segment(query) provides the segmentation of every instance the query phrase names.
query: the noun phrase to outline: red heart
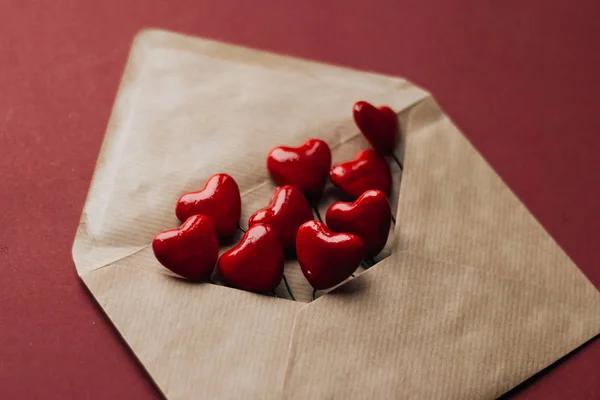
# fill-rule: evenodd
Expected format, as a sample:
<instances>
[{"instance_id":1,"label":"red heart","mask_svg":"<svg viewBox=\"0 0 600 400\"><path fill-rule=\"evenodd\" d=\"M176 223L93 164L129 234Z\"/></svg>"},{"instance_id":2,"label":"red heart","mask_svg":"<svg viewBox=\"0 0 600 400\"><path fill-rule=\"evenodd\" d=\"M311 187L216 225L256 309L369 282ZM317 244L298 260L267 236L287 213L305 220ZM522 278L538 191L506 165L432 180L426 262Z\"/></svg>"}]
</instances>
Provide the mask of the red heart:
<instances>
[{"instance_id":1,"label":"red heart","mask_svg":"<svg viewBox=\"0 0 600 400\"><path fill-rule=\"evenodd\" d=\"M313 220L305 223L299 228L296 243L297 258L303 273L314 289L320 290L332 287L344 281L359 267L364 255L364 245L362 240L356 235L344 233L334 233L322 223Z\"/></svg>"},{"instance_id":2,"label":"red heart","mask_svg":"<svg viewBox=\"0 0 600 400\"><path fill-rule=\"evenodd\" d=\"M285 251L292 254L295 250L297 230L305 222L313 219L312 209L301 191L295 187L289 186L281 186L276 188L267 206L257 211L249 218L248 225L252 226L258 223L265 223L271 225L277 232Z\"/></svg>"},{"instance_id":3,"label":"red heart","mask_svg":"<svg viewBox=\"0 0 600 400\"><path fill-rule=\"evenodd\" d=\"M355 199L368 190L379 190L383 192L387 195L390 193L392 181L391 173L387 162L373 150L371 149L359 152L356 156L354 160L333 166L330 172L330 178L333 184L346 194Z\"/></svg>"},{"instance_id":4,"label":"red heart","mask_svg":"<svg viewBox=\"0 0 600 400\"><path fill-rule=\"evenodd\" d=\"M327 179L329 170L331 166L331 152L329 146L324 141L317 139L310 139L302 145L296 148L283 146L276 147L269 152L267 159L267 167L274 180L280 185L289 185L294 186L303 191L307 198L311 201L318 199L322 192Z\"/></svg>"},{"instance_id":5,"label":"red heart","mask_svg":"<svg viewBox=\"0 0 600 400\"><path fill-rule=\"evenodd\" d=\"M232 177L223 173L212 175L207 181L200 191L184 193L179 199L176 206L176 214L180 221L184 221L191 216L197 214L202 214L211 218L214 222L216 231L218 236L228 236L233 234L237 228L241 215L241 199L238 185Z\"/></svg>"},{"instance_id":6,"label":"red heart","mask_svg":"<svg viewBox=\"0 0 600 400\"><path fill-rule=\"evenodd\" d=\"M157 260L164 266L179 275L193 281L208 281L213 271L218 258L219 248L215 227L211 219L203 215L194 215L185 221L181 227L163 231L156 235L152 243L152 247Z\"/></svg>"},{"instance_id":7,"label":"red heart","mask_svg":"<svg viewBox=\"0 0 600 400\"><path fill-rule=\"evenodd\" d=\"M354 203L342 202L337 202L330 206L326 214L326 221L329 228L334 232L345 232L355 234L363 240L365 247L367 257L373 257L380 253L386 244L391 223L391 211L389 202L385 194L378 190L371 190L364 192Z\"/></svg>"},{"instance_id":8,"label":"red heart","mask_svg":"<svg viewBox=\"0 0 600 400\"><path fill-rule=\"evenodd\" d=\"M217 269L220 277L233 287L254 292L266 292L274 290L280 283L283 277L285 256L275 229L266 224L256 224L248 229L238 245L223 253L218 262Z\"/></svg>"},{"instance_id":9,"label":"red heart","mask_svg":"<svg viewBox=\"0 0 600 400\"><path fill-rule=\"evenodd\" d=\"M353 105L353 116L356 124L362 133L371 144L374 149L381 155L387 155L393 153L397 142L399 130L398 119L396 114L391 108L384 106L377 108L369 103L364 101L359 101Z\"/></svg>"}]
</instances>

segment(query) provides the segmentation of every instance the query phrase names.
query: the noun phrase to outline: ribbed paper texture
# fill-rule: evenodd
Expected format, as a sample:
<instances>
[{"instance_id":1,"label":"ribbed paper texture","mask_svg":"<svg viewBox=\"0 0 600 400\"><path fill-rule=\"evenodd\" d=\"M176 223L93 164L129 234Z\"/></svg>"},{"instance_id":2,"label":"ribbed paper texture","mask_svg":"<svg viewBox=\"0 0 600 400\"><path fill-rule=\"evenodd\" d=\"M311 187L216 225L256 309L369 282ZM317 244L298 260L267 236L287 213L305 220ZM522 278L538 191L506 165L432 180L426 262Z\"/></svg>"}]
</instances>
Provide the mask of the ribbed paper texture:
<instances>
[{"instance_id":1,"label":"ribbed paper texture","mask_svg":"<svg viewBox=\"0 0 600 400\"><path fill-rule=\"evenodd\" d=\"M175 399L212 398L226 399L435 398L491 398L508 390L600 332L600 295L429 97L427 93L401 79L349 70L159 31L145 31L136 38L111 117L72 253L80 276L165 396ZM390 199L398 222L378 265L310 304L311 289L293 260L285 268L298 302L270 297L210 284L191 284L173 276L156 262L149 245L156 232L179 225L173 207L180 193L199 189L210 175L221 171L233 175L243 194L243 226L253 211L266 205L274 188L265 168L265 156L276 144L298 145L310 137L323 138L332 148L334 162L347 161L367 146L351 120L351 105L360 98L397 109L405 137L396 155L405 159L404 174L391 162L395 188ZM320 207L321 215L336 197L330 187ZM277 295L287 297L283 286Z\"/></svg>"},{"instance_id":2,"label":"ribbed paper texture","mask_svg":"<svg viewBox=\"0 0 600 400\"><path fill-rule=\"evenodd\" d=\"M410 113L396 231L392 256L351 282L301 310L296 320L285 385L285 398L385 398L462 399L495 398L596 335L600 329L600 295L582 274L434 103L430 100L414 107Z\"/></svg>"}]
</instances>

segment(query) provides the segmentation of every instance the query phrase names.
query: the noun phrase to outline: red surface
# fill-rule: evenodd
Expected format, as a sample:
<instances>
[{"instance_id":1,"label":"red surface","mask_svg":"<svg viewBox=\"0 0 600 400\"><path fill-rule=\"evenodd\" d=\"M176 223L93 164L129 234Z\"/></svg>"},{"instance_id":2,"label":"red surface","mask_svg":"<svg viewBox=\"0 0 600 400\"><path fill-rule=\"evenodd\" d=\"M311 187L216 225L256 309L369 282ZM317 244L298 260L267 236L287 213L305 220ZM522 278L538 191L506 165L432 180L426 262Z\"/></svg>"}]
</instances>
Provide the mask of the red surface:
<instances>
[{"instance_id":1,"label":"red surface","mask_svg":"<svg viewBox=\"0 0 600 400\"><path fill-rule=\"evenodd\" d=\"M79 282L69 252L119 80L132 37L142 27L157 26L346 65L403 75L435 92L439 102L596 285L600 288L600 171L597 161L600 150L599 86L600 72L600 4L596 0L556 1L350 1L346 2L273 0L260 2L127 0L65 1L0 0L0 397L7 399L28 398L152 398L157 391ZM516 394L519 399L600 399L600 340L596 340Z\"/></svg>"}]
</instances>

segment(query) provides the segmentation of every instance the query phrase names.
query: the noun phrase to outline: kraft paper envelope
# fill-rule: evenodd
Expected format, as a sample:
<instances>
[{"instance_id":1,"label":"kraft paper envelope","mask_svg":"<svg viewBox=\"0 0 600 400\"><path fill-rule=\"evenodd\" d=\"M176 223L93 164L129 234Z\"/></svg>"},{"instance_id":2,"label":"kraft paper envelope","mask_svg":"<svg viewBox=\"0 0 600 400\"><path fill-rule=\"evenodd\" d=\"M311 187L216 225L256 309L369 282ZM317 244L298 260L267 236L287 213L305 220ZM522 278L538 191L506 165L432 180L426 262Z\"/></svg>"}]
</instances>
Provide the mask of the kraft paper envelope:
<instances>
[{"instance_id":1,"label":"kraft paper envelope","mask_svg":"<svg viewBox=\"0 0 600 400\"><path fill-rule=\"evenodd\" d=\"M366 398L485 399L500 395L600 333L600 295L590 283L440 109L429 94L402 79L355 71L159 31L145 31L136 38L116 101L73 248L73 256L81 278L164 394L171 399L362 399ZM181 192L200 189L209 175L225 171L236 178L243 196L243 225L252 212L267 203L274 187L265 168L265 156L276 144L298 145L311 136L325 139L332 148L334 163L350 159L368 144L358 133L350 115L353 102L361 99L397 109L404 137L396 155L404 160L404 172L391 162L395 187L390 197L397 222L382 260L374 267L310 303L311 290L294 261L289 261L285 271L298 301L250 293L214 284L191 284L173 276L156 262L149 244L156 232L179 225L173 207ZM335 198L329 189L320 214ZM286 291L278 287L279 297L286 297Z\"/></svg>"}]
</instances>

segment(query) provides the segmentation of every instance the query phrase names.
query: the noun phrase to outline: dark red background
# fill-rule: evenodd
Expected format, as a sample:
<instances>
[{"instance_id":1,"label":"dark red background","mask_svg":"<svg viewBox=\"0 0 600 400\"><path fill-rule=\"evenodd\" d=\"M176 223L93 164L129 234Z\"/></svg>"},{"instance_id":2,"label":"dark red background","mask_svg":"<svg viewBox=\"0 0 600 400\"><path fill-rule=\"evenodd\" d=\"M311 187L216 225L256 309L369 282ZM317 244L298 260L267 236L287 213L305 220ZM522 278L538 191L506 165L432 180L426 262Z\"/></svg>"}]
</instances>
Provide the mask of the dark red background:
<instances>
[{"instance_id":1,"label":"dark red background","mask_svg":"<svg viewBox=\"0 0 600 400\"><path fill-rule=\"evenodd\" d=\"M434 92L440 103L593 282L600 288L600 173L597 160L600 149L599 86L600 73L600 3L596 1L349 1L215 1L107 0L100 1L0 0L0 398L149 398L159 394L77 278L70 249L132 36L142 27L155 26L346 65L404 76ZM600 340L595 341L515 393L517 399L600 398Z\"/></svg>"}]
</instances>

